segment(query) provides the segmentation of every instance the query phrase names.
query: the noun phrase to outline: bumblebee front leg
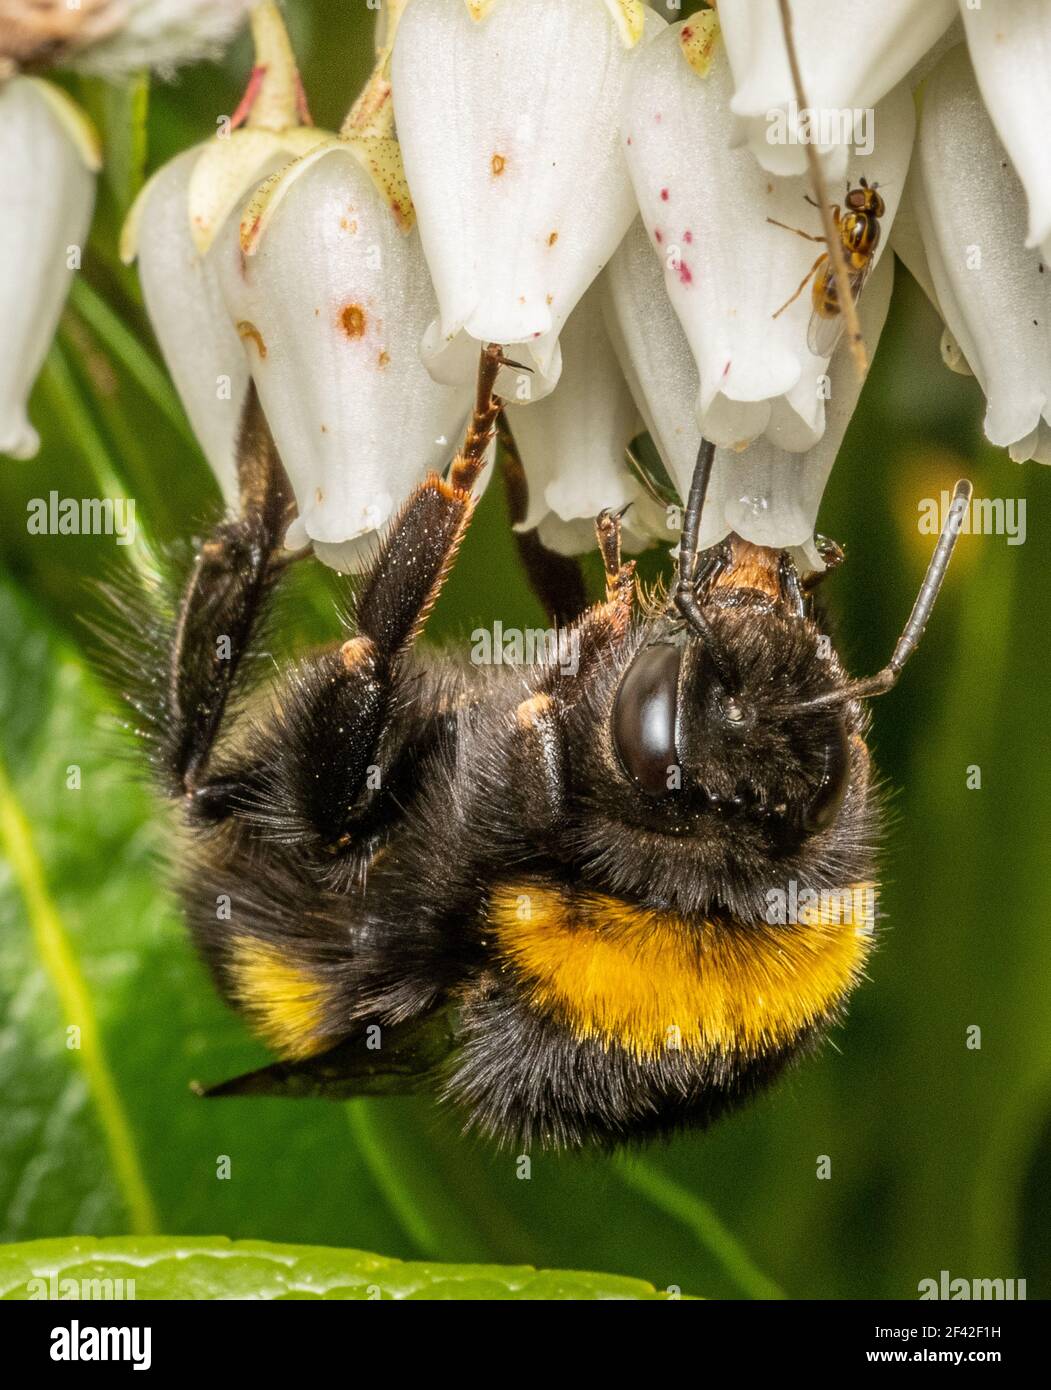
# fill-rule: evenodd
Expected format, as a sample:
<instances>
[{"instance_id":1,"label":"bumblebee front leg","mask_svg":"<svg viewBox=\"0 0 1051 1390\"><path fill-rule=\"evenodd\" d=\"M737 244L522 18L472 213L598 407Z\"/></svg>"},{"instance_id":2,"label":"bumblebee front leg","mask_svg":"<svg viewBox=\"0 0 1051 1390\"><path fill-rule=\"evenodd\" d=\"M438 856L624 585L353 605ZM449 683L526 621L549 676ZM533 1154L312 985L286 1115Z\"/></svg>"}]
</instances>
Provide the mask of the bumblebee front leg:
<instances>
[{"instance_id":1,"label":"bumblebee front leg","mask_svg":"<svg viewBox=\"0 0 1051 1390\"><path fill-rule=\"evenodd\" d=\"M433 474L415 489L391 524L377 554L357 586L352 603L353 635L338 648L319 655L298 671L281 700L281 714L268 739L263 760L272 766L267 789L269 803L281 809L264 812L279 837L311 858L368 856L384 821L384 801L401 764L412 755L412 740L434 712L414 705L415 719L398 719L418 696L399 685L403 658L421 632L463 538L475 504L472 490L482 470L500 406L492 391L504 357L493 344L482 352L475 406L463 446L445 480Z\"/></svg>"},{"instance_id":2,"label":"bumblebee front leg","mask_svg":"<svg viewBox=\"0 0 1051 1390\"><path fill-rule=\"evenodd\" d=\"M605 510L596 519L596 533L605 573L606 601L589 609L570 630L570 638L576 645L576 667L572 677L577 680L612 646L619 645L628 632L632 616L635 585L635 561L623 562L621 547L621 515Z\"/></svg>"},{"instance_id":3,"label":"bumblebee front leg","mask_svg":"<svg viewBox=\"0 0 1051 1390\"><path fill-rule=\"evenodd\" d=\"M252 388L243 413L238 458L241 505L239 516L224 518L201 547L179 601L170 640L167 671L163 674L164 690L154 741L153 760L158 776L171 796L209 799L208 766L224 724L228 706L243 677L243 663L283 566L280 551L292 504L290 488L256 394Z\"/></svg>"},{"instance_id":4,"label":"bumblebee front leg","mask_svg":"<svg viewBox=\"0 0 1051 1390\"><path fill-rule=\"evenodd\" d=\"M463 447L453 462L447 481L433 474L413 492L390 527L378 553L357 590L354 603L354 615L359 637L369 640L384 660L395 660L422 629L460 545L474 507L473 488L483 468L488 446L493 437L500 405L492 390L504 358L498 345L488 345L481 355L475 404Z\"/></svg>"}]
</instances>

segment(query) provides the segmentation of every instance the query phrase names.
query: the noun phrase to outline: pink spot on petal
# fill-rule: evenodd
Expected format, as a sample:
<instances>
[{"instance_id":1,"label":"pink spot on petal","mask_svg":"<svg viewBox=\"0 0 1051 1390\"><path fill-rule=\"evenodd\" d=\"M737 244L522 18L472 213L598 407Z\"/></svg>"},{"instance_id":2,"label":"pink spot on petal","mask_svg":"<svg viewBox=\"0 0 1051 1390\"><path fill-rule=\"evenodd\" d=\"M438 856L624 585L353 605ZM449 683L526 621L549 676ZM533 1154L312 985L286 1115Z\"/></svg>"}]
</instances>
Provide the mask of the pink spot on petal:
<instances>
[{"instance_id":1,"label":"pink spot on petal","mask_svg":"<svg viewBox=\"0 0 1051 1390\"><path fill-rule=\"evenodd\" d=\"M678 267L679 278L682 284L687 285L693 283L693 274L689 267L685 261L681 261Z\"/></svg>"},{"instance_id":2,"label":"pink spot on petal","mask_svg":"<svg viewBox=\"0 0 1051 1390\"><path fill-rule=\"evenodd\" d=\"M661 244L663 241L663 233L658 227L654 232L654 237L657 244Z\"/></svg>"},{"instance_id":3,"label":"pink spot on petal","mask_svg":"<svg viewBox=\"0 0 1051 1390\"><path fill-rule=\"evenodd\" d=\"M730 372L732 364L732 359L728 359L722 373L722 379L725 380L728 376Z\"/></svg>"},{"instance_id":4,"label":"pink spot on petal","mask_svg":"<svg viewBox=\"0 0 1051 1390\"><path fill-rule=\"evenodd\" d=\"M684 233L683 239L686 244L692 244L693 240L693 232L687 229Z\"/></svg>"},{"instance_id":5,"label":"pink spot on petal","mask_svg":"<svg viewBox=\"0 0 1051 1390\"><path fill-rule=\"evenodd\" d=\"M660 196L662 201L667 202L669 199L669 192L668 188L662 188L660 192Z\"/></svg>"}]
</instances>

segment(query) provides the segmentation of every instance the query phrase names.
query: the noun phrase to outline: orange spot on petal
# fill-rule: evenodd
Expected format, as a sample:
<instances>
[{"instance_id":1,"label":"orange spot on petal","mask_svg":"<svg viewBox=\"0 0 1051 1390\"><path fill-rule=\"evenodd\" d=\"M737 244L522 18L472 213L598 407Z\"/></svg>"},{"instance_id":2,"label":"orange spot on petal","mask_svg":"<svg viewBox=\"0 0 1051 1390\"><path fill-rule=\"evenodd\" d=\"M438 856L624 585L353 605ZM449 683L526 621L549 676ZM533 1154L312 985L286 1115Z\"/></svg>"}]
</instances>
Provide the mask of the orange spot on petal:
<instances>
[{"instance_id":1,"label":"orange spot on petal","mask_svg":"<svg viewBox=\"0 0 1051 1390\"><path fill-rule=\"evenodd\" d=\"M494 153L491 158L490 164L492 175L497 178L504 173L507 162L505 156L498 153Z\"/></svg>"},{"instance_id":2,"label":"orange spot on petal","mask_svg":"<svg viewBox=\"0 0 1051 1390\"><path fill-rule=\"evenodd\" d=\"M348 338L354 340L362 338L366 331L368 322L367 315L362 306L356 303L350 303L343 308L340 315L340 323L344 332Z\"/></svg>"}]
</instances>

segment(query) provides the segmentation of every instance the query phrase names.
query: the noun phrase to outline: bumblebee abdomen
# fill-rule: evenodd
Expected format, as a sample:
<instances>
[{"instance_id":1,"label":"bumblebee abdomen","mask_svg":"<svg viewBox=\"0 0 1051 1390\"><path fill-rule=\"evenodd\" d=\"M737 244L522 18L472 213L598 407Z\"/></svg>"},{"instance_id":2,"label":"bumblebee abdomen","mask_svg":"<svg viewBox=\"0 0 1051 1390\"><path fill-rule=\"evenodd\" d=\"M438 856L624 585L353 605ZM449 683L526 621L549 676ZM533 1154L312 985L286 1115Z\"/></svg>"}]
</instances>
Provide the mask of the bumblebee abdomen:
<instances>
[{"instance_id":1,"label":"bumblebee abdomen","mask_svg":"<svg viewBox=\"0 0 1051 1390\"><path fill-rule=\"evenodd\" d=\"M674 912L654 910L619 898L541 879L503 883L490 894L487 925L501 969L465 1012L468 1042L451 1090L470 1105L481 1128L495 1134L524 1134L559 1144L707 1123L753 1093L834 1020L862 974L873 941L874 889L861 882L807 902L794 923L688 921Z\"/></svg>"}]
</instances>

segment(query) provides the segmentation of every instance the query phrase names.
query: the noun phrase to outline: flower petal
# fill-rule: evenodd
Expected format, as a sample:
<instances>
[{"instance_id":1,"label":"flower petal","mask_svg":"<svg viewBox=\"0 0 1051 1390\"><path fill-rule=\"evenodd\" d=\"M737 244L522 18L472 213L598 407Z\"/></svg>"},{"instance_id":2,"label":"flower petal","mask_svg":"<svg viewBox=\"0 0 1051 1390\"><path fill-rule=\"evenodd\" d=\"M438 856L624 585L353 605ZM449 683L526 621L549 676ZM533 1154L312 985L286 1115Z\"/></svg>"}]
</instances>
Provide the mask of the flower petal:
<instances>
[{"instance_id":1,"label":"flower petal","mask_svg":"<svg viewBox=\"0 0 1051 1390\"><path fill-rule=\"evenodd\" d=\"M617 135L620 96L626 74L639 50L626 46L604 0L501 0L475 19L462 0L413 0L401 19L394 49L392 73L396 119L407 175L440 305L440 325L428 335L428 353L439 353L463 331L479 342L497 341L537 372L535 399L554 383L559 332L576 304L614 250L633 216L633 197ZM656 15L647 14L649 31L663 27Z\"/></svg>"},{"instance_id":2,"label":"flower petal","mask_svg":"<svg viewBox=\"0 0 1051 1390\"><path fill-rule=\"evenodd\" d=\"M743 452L725 448L718 452L702 521L701 546L711 546L733 531L754 543L795 550L798 564L814 571L824 567L813 544L814 525L823 491L861 388L848 348L842 345L832 359L824 386L829 399L822 439L806 453L787 450L772 439L759 439ZM681 499L687 496L702 435L689 403L697 393L697 371L688 343L664 291L660 269L640 224L635 227L610 265L607 310L619 356L656 447ZM893 282L893 257L886 257L874 271L859 304L859 314L870 353L875 350L885 320Z\"/></svg>"},{"instance_id":3,"label":"flower petal","mask_svg":"<svg viewBox=\"0 0 1051 1390\"><path fill-rule=\"evenodd\" d=\"M973 68L987 110L1026 190L1029 212L1027 247L1034 247L1051 237L1051 151L1047 135L1051 118L1051 4L1046 0L983 0L978 9L961 0L961 11Z\"/></svg>"},{"instance_id":4,"label":"flower petal","mask_svg":"<svg viewBox=\"0 0 1051 1390\"><path fill-rule=\"evenodd\" d=\"M470 392L435 385L420 362L417 343L436 306L417 234L401 232L374 183L351 152L334 143L288 187L250 257L242 254L236 222L232 218L216 246L228 311L238 326L266 414L295 491L300 516L288 543L319 542L321 559L360 564L362 549L344 546L381 528L414 485L431 469L442 469L455 451L470 402Z\"/></svg>"},{"instance_id":5,"label":"flower petal","mask_svg":"<svg viewBox=\"0 0 1051 1390\"><path fill-rule=\"evenodd\" d=\"M756 544L793 550L798 564L816 572L825 567L813 543L816 521L824 491L862 388L848 347L844 345L834 354L828 373L826 427L820 441L805 453L789 452L768 439L758 440L743 452L723 450L717 453L701 528L700 545L706 548L733 532ZM860 304L859 316L870 353L875 351L887 314L893 286L893 257L886 257L874 272Z\"/></svg>"},{"instance_id":6,"label":"flower petal","mask_svg":"<svg viewBox=\"0 0 1051 1390\"><path fill-rule=\"evenodd\" d=\"M26 414L26 400L52 341L72 278L71 258L86 243L95 197L94 163L81 118L79 127L67 109L73 105L66 96L38 79L16 77L0 85L0 185L3 195L0 217L0 394L0 452L20 459L34 456L40 441Z\"/></svg>"},{"instance_id":7,"label":"flower petal","mask_svg":"<svg viewBox=\"0 0 1051 1390\"><path fill-rule=\"evenodd\" d=\"M1039 249L1026 250L1027 207L1024 192L982 101L965 46L948 53L926 82L911 192L936 299L951 335L987 395L986 434L992 443L1009 448L1014 459L1043 455L1041 421L1051 420L1051 278Z\"/></svg>"},{"instance_id":8,"label":"flower petal","mask_svg":"<svg viewBox=\"0 0 1051 1390\"><path fill-rule=\"evenodd\" d=\"M587 292L562 332L563 372L555 391L534 405L508 405L506 415L526 473L529 490L529 508L518 530L525 531L544 526L547 516L578 525L546 528L559 534L557 549L566 554L595 548L594 519L606 508L617 511L631 507L624 519L625 530L645 531L646 497L626 466L626 449L639 430L639 416L604 326L601 303L604 292L600 281Z\"/></svg>"},{"instance_id":9,"label":"flower petal","mask_svg":"<svg viewBox=\"0 0 1051 1390\"><path fill-rule=\"evenodd\" d=\"M664 267L664 280L700 370L697 419L705 436L723 447L740 446L764 433L785 447L805 450L822 437L824 413L819 387L828 358L814 356L807 343L812 298L806 289L792 300L823 253L820 217L805 201L810 186L805 178L771 179L745 149L729 149L735 124L729 108L733 80L722 44L715 45L704 77L688 61L684 51L700 18L667 29L642 51L627 85L624 132L628 158L644 222ZM911 94L901 86L888 96L876 112L874 154L851 153L848 178L854 184L865 174L885 188L884 235L891 227L907 169L915 123ZM886 249L885 235L875 259Z\"/></svg>"},{"instance_id":10,"label":"flower petal","mask_svg":"<svg viewBox=\"0 0 1051 1390\"><path fill-rule=\"evenodd\" d=\"M868 111L901 82L956 18L956 0L835 0L791 0L794 39L800 62L804 92L810 109L825 113L826 125L817 148L832 155L828 177L840 178L847 165L845 133L848 117ZM770 138L795 122L798 106L784 42L778 0L752 0L720 6L719 14L736 86L731 111L744 119L748 147L766 170L783 175L803 173L807 165L804 146Z\"/></svg>"},{"instance_id":11,"label":"flower petal","mask_svg":"<svg viewBox=\"0 0 1051 1390\"><path fill-rule=\"evenodd\" d=\"M134 234L123 239L126 253L138 249L140 281L147 310L174 384L228 505L236 504L238 495L236 452L241 413L250 376L241 343L227 312L219 282L215 249L203 256L198 252L189 213L191 187L202 155L202 146L183 153L156 173L145 189L134 212ZM258 180L269 166L264 150L251 172Z\"/></svg>"}]
</instances>

